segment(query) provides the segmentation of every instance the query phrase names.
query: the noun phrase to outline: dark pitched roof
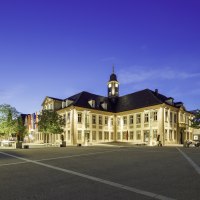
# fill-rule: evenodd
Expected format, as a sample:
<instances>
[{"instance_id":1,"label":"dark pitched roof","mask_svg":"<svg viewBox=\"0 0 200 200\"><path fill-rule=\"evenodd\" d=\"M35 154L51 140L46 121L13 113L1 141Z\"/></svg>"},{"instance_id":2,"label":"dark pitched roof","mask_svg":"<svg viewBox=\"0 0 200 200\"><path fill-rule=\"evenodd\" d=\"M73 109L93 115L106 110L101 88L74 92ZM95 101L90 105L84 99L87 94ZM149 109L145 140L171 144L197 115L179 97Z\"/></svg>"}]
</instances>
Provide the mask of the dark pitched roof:
<instances>
[{"instance_id":1,"label":"dark pitched roof","mask_svg":"<svg viewBox=\"0 0 200 200\"><path fill-rule=\"evenodd\" d=\"M137 109L139 108L151 106L161 104L168 98L158 93L156 93L148 89L146 89L141 91L140 91L130 94L120 97L119 97L116 105L115 112L120 112Z\"/></svg>"},{"instance_id":2,"label":"dark pitched roof","mask_svg":"<svg viewBox=\"0 0 200 200\"><path fill-rule=\"evenodd\" d=\"M63 99L56 98L48 96L46 97L52 99L59 101L63 101Z\"/></svg>"},{"instance_id":3,"label":"dark pitched roof","mask_svg":"<svg viewBox=\"0 0 200 200\"><path fill-rule=\"evenodd\" d=\"M103 103L107 103L107 107L106 111L108 111L113 112L112 104L107 97L105 97L98 95L94 94L84 91L82 92L78 94L77 93L77 98L73 104L75 106L77 106L87 108L98 110L104 110L105 112L105 110L102 106ZM93 109L89 103L90 100L94 100L95 102L95 106Z\"/></svg>"},{"instance_id":4,"label":"dark pitched roof","mask_svg":"<svg viewBox=\"0 0 200 200\"><path fill-rule=\"evenodd\" d=\"M149 89L145 89L137 92L122 96L115 99L115 101L111 98L106 97L94 94L84 91L69 97L63 100L70 100L74 101L68 106L72 106L71 105L85 108L99 110L113 112L120 112L137 109L145 107L152 106L160 104L165 103L178 108L179 104L175 103L170 104L166 101L170 99L169 98L161 94L157 91L153 91ZM92 107L89 102L90 100L94 100L95 102L95 107ZM103 103L107 103L107 109L104 109L102 105ZM52 98L55 99L57 98ZM56 99L59 100L61 99Z\"/></svg>"}]
</instances>

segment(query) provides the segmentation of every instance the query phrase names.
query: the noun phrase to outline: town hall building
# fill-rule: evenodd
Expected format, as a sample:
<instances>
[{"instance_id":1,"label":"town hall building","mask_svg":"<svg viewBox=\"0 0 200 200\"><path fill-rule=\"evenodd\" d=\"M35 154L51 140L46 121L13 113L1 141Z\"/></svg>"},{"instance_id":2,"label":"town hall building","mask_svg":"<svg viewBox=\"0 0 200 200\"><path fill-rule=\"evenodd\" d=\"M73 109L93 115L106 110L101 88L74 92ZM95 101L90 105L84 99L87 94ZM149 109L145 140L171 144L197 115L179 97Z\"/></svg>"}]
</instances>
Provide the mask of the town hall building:
<instances>
[{"instance_id":1,"label":"town hall building","mask_svg":"<svg viewBox=\"0 0 200 200\"><path fill-rule=\"evenodd\" d=\"M173 98L160 94L158 90L153 91L149 89L146 89L122 96L119 95L119 83L116 75L113 71L107 84L107 96L101 96L84 91L64 99L60 99L46 96L42 104L43 109L52 109L65 118L66 124L63 135L67 145L89 145L97 143L111 142L115 141L124 142L129 142L135 144L157 145L159 143L163 145L170 144L182 144L187 139L192 139L192 128L190 128L190 119L194 115L186 110L182 102L175 102ZM55 143L60 141L60 135L55 135L51 134L48 142ZM35 136L35 142L44 142L44 135L38 132Z\"/></svg>"}]
</instances>

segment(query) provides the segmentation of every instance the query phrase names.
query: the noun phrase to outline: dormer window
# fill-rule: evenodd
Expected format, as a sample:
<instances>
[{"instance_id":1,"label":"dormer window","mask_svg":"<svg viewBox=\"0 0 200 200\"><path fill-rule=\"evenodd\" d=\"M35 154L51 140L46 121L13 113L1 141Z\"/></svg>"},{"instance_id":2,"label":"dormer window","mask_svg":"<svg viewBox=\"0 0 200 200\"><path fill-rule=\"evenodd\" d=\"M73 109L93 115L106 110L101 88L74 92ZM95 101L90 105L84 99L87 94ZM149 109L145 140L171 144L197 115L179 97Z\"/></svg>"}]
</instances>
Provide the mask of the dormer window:
<instances>
[{"instance_id":1,"label":"dormer window","mask_svg":"<svg viewBox=\"0 0 200 200\"><path fill-rule=\"evenodd\" d=\"M67 103L63 101L62 104L62 108L64 108L66 104Z\"/></svg>"},{"instance_id":2,"label":"dormer window","mask_svg":"<svg viewBox=\"0 0 200 200\"><path fill-rule=\"evenodd\" d=\"M105 102L101 104L103 105L102 106L104 110L107 110L107 103Z\"/></svg>"},{"instance_id":3,"label":"dormer window","mask_svg":"<svg viewBox=\"0 0 200 200\"><path fill-rule=\"evenodd\" d=\"M91 100L88 102L92 108L95 108L95 100Z\"/></svg>"},{"instance_id":4,"label":"dormer window","mask_svg":"<svg viewBox=\"0 0 200 200\"><path fill-rule=\"evenodd\" d=\"M66 107L73 103L73 101L68 99L67 98L65 105Z\"/></svg>"},{"instance_id":5,"label":"dormer window","mask_svg":"<svg viewBox=\"0 0 200 200\"><path fill-rule=\"evenodd\" d=\"M174 99L171 97L169 97L165 102L171 105L173 105Z\"/></svg>"}]
</instances>

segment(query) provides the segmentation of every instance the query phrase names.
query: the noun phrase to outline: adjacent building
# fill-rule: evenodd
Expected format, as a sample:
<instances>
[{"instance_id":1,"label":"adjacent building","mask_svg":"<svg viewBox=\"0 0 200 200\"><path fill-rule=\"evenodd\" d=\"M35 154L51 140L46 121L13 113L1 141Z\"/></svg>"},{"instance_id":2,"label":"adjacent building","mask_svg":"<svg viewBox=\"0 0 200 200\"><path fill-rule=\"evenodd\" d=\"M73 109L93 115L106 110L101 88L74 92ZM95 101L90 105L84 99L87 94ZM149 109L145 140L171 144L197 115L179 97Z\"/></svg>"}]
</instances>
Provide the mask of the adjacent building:
<instances>
[{"instance_id":1,"label":"adjacent building","mask_svg":"<svg viewBox=\"0 0 200 200\"><path fill-rule=\"evenodd\" d=\"M64 99L60 99L47 96L44 100L42 104L43 109L52 109L56 111L65 118L66 122L65 130L63 134L66 142L73 145L80 144L84 145L107 142L118 141L129 142L137 144L143 144L156 145L159 140L163 145L168 144L182 144L187 139L193 139L192 130L190 127L190 119L192 118L193 114L187 111L182 102L175 102L173 98L160 94L158 90L153 91L149 89L146 89L122 96L119 95L119 83L116 75L113 71L107 84L107 89L108 93L106 97L94 94L84 91ZM55 135L51 134L49 140L49 142L55 143L60 141L60 135ZM35 136L35 142L44 142L44 137L42 133L37 133Z\"/></svg>"}]
</instances>

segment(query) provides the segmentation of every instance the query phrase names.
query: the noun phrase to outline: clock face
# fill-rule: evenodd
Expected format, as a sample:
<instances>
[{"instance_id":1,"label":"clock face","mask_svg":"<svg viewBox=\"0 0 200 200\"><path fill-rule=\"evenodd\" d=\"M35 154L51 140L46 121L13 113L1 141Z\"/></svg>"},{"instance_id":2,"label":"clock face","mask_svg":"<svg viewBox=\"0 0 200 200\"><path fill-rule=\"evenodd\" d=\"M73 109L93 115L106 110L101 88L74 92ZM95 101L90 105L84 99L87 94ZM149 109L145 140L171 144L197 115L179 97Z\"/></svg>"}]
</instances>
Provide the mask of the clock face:
<instances>
[{"instance_id":1,"label":"clock face","mask_svg":"<svg viewBox=\"0 0 200 200\"><path fill-rule=\"evenodd\" d=\"M118 84L116 82L115 87L118 87Z\"/></svg>"},{"instance_id":2,"label":"clock face","mask_svg":"<svg viewBox=\"0 0 200 200\"><path fill-rule=\"evenodd\" d=\"M109 88L111 88L111 82L109 85Z\"/></svg>"}]
</instances>

